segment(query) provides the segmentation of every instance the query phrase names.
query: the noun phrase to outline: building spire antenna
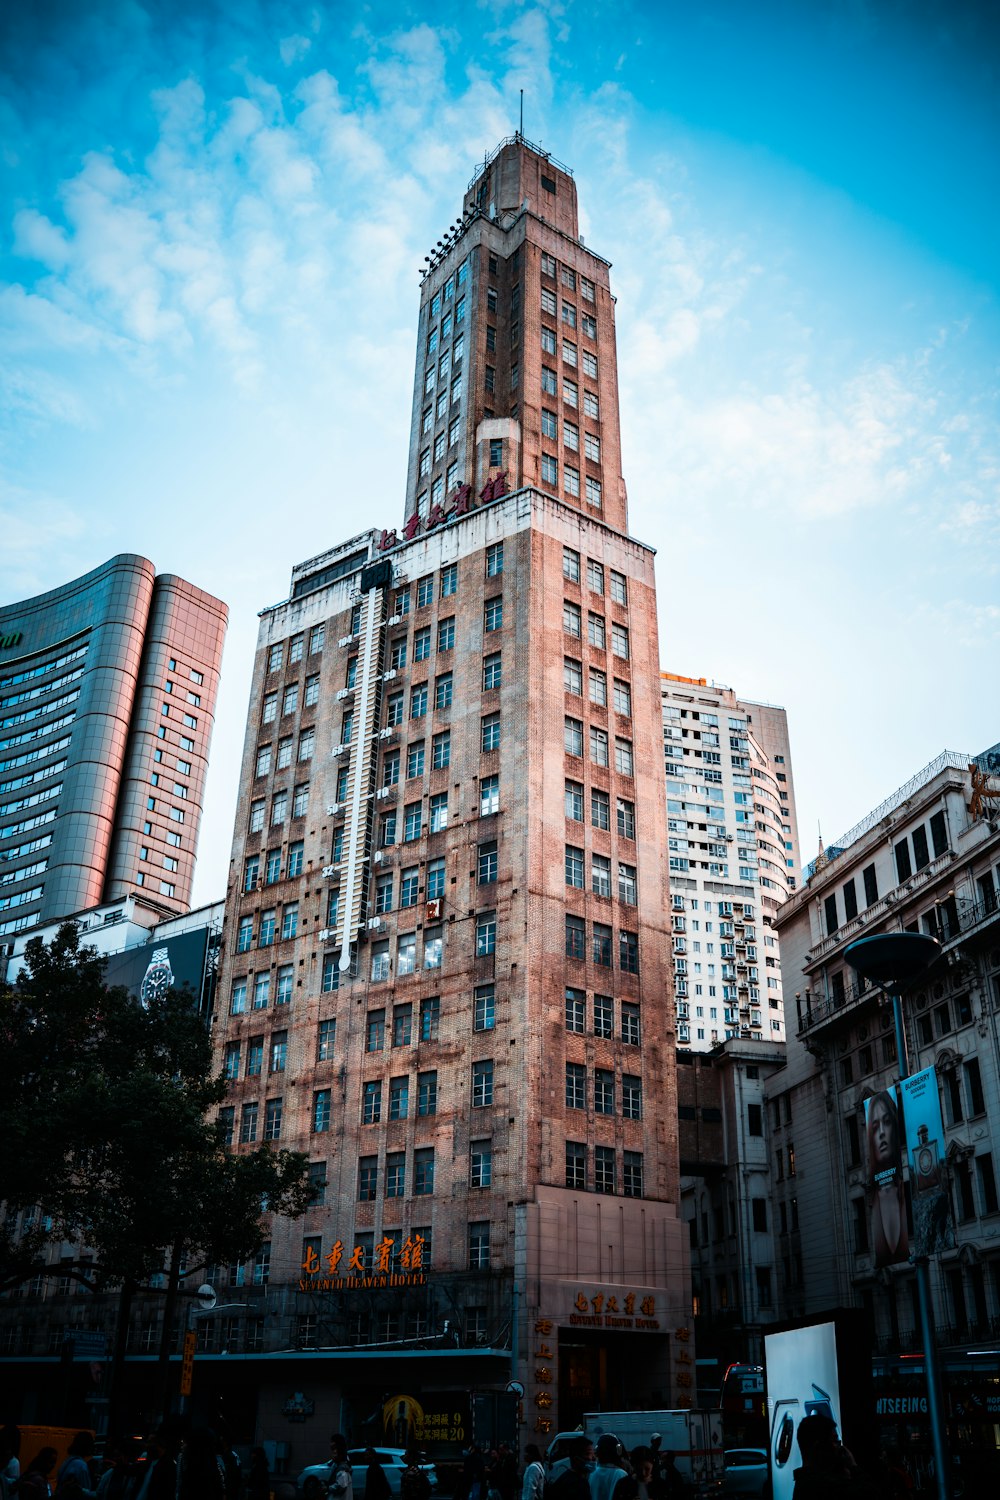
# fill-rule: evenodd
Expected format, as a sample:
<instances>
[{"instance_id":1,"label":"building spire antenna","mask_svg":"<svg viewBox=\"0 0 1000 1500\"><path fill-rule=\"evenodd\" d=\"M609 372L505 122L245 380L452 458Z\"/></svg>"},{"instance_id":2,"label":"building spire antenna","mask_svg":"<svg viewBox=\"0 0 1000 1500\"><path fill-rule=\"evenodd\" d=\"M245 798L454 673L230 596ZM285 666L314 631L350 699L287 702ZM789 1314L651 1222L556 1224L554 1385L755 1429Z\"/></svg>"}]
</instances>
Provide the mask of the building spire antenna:
<instances>
[{"instance_id":1,"label":"building spire antenna","mask_svg":"<svg viewBox=\"0 0 1000 1500\"><path fill-rule=\"evenodd\" d=\"M519 134L523 140L523 114L524 92L523 87L520 91L520 111Z\"/></svg>"}]
</instances>

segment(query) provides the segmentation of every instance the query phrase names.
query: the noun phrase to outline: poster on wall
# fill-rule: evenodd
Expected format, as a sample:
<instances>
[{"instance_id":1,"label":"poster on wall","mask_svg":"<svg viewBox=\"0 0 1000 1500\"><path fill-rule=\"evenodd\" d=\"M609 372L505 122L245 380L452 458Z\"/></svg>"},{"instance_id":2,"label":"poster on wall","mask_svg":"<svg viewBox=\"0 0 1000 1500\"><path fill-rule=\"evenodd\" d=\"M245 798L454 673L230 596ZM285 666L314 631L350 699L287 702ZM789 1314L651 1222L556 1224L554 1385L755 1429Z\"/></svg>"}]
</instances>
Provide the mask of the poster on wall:
<instances>
[{"instance_id":1,"label":"poster on wall","mask_svg":"<svg viewBox=\"0 0 1000 1500\"><path fill-rule=\"evenodd\" d=\"M903 1080L900 1085L907 1158L909 1166L913 1213L913 1252L916 1257L924 1257L955 1248L955 1232L943 1154L943 1126L935 1068L929 1067Z\"/></svg>"},{"instance_id":2,"label":"poster on wall","mask_svg":"<svg viewBox=\"0 0 1000 1500\"><path fill-rule=\"evenodd\" d=\"M203 927L188 932L175 935L153 944L145 944L108 956L105 978L108 986L124 986L145 1006L171 989L189 987L196 1000L200 996L205 964L208 929Z\"/></svg>"},{"instance_id":3,"label":"poster on wall","mask_svg":"<svg viewBox=\"0 0 1000 1500\"><path fill-rule=\"evenodd\" d=\"M865 1114L871 1243L876 1268L908 1261L909 1247L903 1175L903 1134L898 1091L895 1086L876 1094L865 1102Z\"/></svg>"},{"instance_id":4,"label":"poster on wall","mask_svg":"<svg viewBox=\"0 0 1000 1500\"><path fill-rule=\"evenodd\" d=\"M806 1416L817 1414L829 1417L840 1427L840 1408L836 1327L833 1321L769 1334L764 1338L772 1491L772 1500L792 1500L795 1470L803 1463L796 1438L799 1424Z\"/></svg>"}]
</instances>

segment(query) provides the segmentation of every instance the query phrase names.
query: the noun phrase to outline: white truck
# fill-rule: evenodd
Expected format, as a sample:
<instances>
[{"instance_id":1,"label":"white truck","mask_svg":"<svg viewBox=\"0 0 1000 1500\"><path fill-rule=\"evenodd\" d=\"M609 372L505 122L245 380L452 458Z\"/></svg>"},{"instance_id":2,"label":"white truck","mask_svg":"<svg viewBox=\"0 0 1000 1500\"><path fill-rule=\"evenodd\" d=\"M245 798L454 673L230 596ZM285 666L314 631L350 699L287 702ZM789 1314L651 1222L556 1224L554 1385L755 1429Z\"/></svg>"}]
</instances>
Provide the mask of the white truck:
<instances>
[{"instance_id":1,"label":"white truck","mask_svg":"<svg viewBox=\"0 0 1000 1500\"><path fill-rule=\"evenodd\" d=\"M711 1495L721 1490L724 1468L722 1413L718 1410L693 1409L587 1413L584 1418L583 1431L595 1444L602 1434L612 1433L629 1452L638 1445L651 1446L654 1434L660 1435L660 1454L673 1453L677 1470L695 1495ZM557 1433L546 1449L548 1477L553 1478L567 1466L568 1442L581 1435L578 1431Z\"/></svg>"}]
</instances>

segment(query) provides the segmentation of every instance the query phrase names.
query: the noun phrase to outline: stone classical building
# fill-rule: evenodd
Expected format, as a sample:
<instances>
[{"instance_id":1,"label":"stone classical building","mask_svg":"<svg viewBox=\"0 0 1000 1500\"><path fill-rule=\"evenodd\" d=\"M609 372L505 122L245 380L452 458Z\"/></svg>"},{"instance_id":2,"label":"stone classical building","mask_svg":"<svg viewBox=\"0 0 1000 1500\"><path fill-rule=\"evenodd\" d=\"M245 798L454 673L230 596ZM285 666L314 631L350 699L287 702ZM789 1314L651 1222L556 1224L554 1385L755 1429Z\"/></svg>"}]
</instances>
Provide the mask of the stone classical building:
<instances>
[{"instance_id":1,"label":"stone classical building","mask_svg":"<svg viewBox=\"0 0 1000 1500\"><path fill-rule=\"evenodd\" d=\"M865 1145L865 1102L895 1084L899 1071L891 1008L879 991L860 983L843 956L849 943L865 935L903 930L929 934L941 942L940 958L903 998L910 1072L934 1068L945 1133L939 1148L955 1225L954 1242L942 1245L930 1260L934 1318L946 1370L946 1394L953 1444L970 1452L988 1441L975 1412L995 1414L996 1330L1000 1323L1000 1201L998 1197L996 1125L1000 1104L1000 749L975 757L943 752L806 869L804 886L776 914L786 995L795 996L787 1046L787 1067L767 1083L774 1208L788 1227L789 1263L780 1283L782 1312L789 1316L806 1315L838 1305L866 1307L870 1315L886 1440L926 1449L926 1420L920 1418L922 1368L913 1357L921 1348L915 1276L909 1261L876 1266ZM911 1246L914 1227L907 1183L906 1213Z\"/></svg>"},{"instance_id":2,"label":"stone classical building","mask_svg":"<svg viewBox=\"0 0 1000 1500\"><path fill-rule=\"evenodd\" d=\"M235 1148L265 1139L308 1152L318 1199L301 1223L274 1222L270 1244L253 1265L217 1269L221 1298L246 1304L226 1347L242 1349L259 1432L274 1435L293 1390L322 1405L323 1423L292 1429L292 1465L324 1454L331 1424L357 1436L467 1440L470 1391L501 1393L511 1377L524 1386L520 1439L542 1439L595 1405L678 1404L693 1392L687 1235L679 1217L674 1042L653 552L628 534L619 452L614 316L606 263L580 241L572 175L518 136L478 168L456 228L430 260L421 295L410 468L403 528L365 531L295 567L288 600L262 613L249 710L215 1034L232 1093L223 1117ZM222 1354L206 1324L204 1380Z\"/></svg>"},{"instance_id":3,"label":"stone classical building","mask_svg":"<svg viewBox=\"0 0 1000 1500\"><path fill-rule=\"evenodd\" d=\"M799 855L794 789L786 712L781 707L739 699L730 688L663 671L660 676L668 808L668 837L675 987L679 1043L703 1052L732 1037L772 1043L784 1040L784 1010L774 917L784 899L796 889Z\"/></svg>"},{"instance_id":4,"label":"stone classical building","mask_svg":"<svg viewBox=\"0 0 1000 1500\"><path fill-rule=\"evenodd\" d=\"M0 609L0 953L9 952L15 934L138 891L168 914L188 909L227 613L225 604L177 576L157 574L148 559L122 553L84 576L47 593Z\"/></svg>"}]
</instances>

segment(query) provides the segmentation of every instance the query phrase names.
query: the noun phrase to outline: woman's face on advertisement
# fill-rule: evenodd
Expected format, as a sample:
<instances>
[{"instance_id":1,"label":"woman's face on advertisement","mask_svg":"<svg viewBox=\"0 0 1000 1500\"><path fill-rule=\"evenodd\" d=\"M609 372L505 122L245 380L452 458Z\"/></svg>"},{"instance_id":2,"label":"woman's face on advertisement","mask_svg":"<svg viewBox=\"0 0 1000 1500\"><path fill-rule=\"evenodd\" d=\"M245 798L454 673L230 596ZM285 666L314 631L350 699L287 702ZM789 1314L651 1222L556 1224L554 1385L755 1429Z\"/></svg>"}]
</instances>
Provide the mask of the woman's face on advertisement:
<instances>
[{"instance_id":1,"label":"woman's face on advertisement","mask_svg":"<svg viewBox=\"0 0 1000 1500\"><path fill-rule=\"evenodd\" d=\"M893 1163L896 1157L897 1151L895 1120L892 1112L886 1101L879 1099L871 1108L871 1138L874 1160L877 1167L882 1168Z\"/></svg>"}]
</instances>

